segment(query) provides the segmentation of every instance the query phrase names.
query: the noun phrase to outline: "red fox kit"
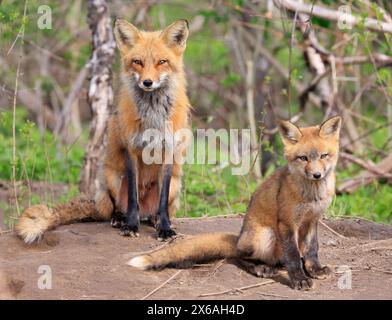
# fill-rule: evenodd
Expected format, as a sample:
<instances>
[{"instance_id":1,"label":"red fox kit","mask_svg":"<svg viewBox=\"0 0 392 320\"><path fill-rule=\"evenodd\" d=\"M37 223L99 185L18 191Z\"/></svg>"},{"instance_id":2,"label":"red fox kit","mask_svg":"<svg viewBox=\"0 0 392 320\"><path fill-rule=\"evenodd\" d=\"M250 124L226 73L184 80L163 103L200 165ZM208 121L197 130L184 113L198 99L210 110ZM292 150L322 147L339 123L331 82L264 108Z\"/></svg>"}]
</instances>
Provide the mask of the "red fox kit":
<instances>
[{"instance_id":1,"label":"red fox kit","mask_svg":"<svg viewBox=\"0 0 392 320\"><path fill-rule=\"evenodd\" d=\"M105 159L100 174L102 182L94 200L82 197L75 199L67 204L58 206L51 210L45 206L39 205L27 209L21 217L16 228L17 234L23 238L25 242L30 243L40 238L45 231L58 225L88 218L103 220L112 220L112 226L121 228L121 234L125 236L137 236L140 218L149 218L156 226L159 238L164 239L175 235L169 219L174 217L178 208L182 173L181 165L176 162L171 164L167 161L162 164L147 164L143 161L142 152L144 146L143 133L150 128L162 133L167 128L166 123L170 122L172 133L189 127L190 104L186 92L186 82L183 64L183 57L189 32L186 20L178 20L162 31L149 32L138 30L135 26L119 18L115 23L114 32L122 63L122 86L117 109L110 119L108 125L108 141Z\"/></svg>"},{"instance_id":2,"label":"red fox kit","mask_svg":"<svg viewBox=\"0 0 392 320\"><path fill-rule=\"evenodd\" d=\"M335 189L335 177L334 170L338 159L341 118L335 117L326 121L320 126L300 128L287 121L280 121L279 126L288 165L278 170L263 182L255 191L249 204L240 234L218 233L200 235L147 255L135 257L129 261L129 265L143 269L155 269L169 266L182 267L217 258L234 258L253 275L264 277L274 275L276 265L284 265L288 271L292 286L296 289L309 289L312 285L312 278L322 277L330 272L329 268L320 264L318 257L317 225L319 220L332 201Z\"/></svg>"}]
</instances>

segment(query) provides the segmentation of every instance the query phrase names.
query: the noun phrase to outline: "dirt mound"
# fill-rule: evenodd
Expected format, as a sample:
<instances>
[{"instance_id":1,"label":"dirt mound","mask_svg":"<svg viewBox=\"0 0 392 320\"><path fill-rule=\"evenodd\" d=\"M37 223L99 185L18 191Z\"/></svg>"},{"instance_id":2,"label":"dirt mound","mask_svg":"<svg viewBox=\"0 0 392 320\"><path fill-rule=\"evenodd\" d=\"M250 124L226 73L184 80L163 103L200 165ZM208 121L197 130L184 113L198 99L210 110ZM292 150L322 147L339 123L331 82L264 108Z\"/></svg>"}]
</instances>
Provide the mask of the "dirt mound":
<instances>
[{"instance_id":1,"label":"dirt mound","mask_svg":"<svg viewBox=\"0 0 392 320\"><path fill-rule=\"evenodd\" d=\"M322 262L335 267L336 271L328 280L315 280L315 289L307 292L294 291L288 287L287 273L283 270L273 280L256 278L228 262L221 261L180 271L171 269L159 271L140 271L125 265L128 260L139 253L152 250L168 244L159 242L155 238L155 232L151 227L143 225L140 238L135 239L121 237L116 229L111 228L108 223L86 223L63 226L52 232L39 244L31 246L24 245L14 234L0 234L0 286L8 295L1 298L36 299L183 299L318 299L392 299L392 227L371 223L361 224L360 229L369 236L347 238L339 236L324 226L320 226L320 258ZM242 217L221 218L177 219L175 223L180 238L195 234L214 231L239 231ZM339 225L344 224L345 234L358 236L357 231L351 234L348 220L344 218L344 222L326 222L340 232ZM352 220L351 225L358 227Z\"/></svg>"},{"instance_id":2,"label":"dirt mound","mask_svg":"<svg viewBox=\"0 0 392 320\"><path fill-rule=\"evenodd\" d=\"M378 240L392 238L392 228L390 225L382 224L377 224L369 220L361 218L347 218L343 219L326 221L328 225L339 233L345 236L350 237L354 237L364 239Z\"/></svg>"}]
</instances>

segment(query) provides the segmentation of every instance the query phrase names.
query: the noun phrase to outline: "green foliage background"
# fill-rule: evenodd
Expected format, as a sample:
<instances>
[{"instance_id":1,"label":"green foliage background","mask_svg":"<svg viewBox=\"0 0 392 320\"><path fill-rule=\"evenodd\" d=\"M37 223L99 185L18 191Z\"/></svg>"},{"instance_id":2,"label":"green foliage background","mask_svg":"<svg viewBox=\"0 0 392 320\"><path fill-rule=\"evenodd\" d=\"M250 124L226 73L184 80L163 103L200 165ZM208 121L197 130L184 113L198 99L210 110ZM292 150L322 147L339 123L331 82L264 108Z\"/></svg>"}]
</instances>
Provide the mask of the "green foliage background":
<instances>
[{"instance_id":1,"label":"green foliage background","mask_svg":"<svg viewBox=\"0 0 392 320\"><path fill-rule=\"evenodd\" d=\"M17 133L17 180L44 181L51 183L65 183L71 186L69 193L64 195L59 199L52 199L48 197L32 195L31 204L37 204L43 201L49 202L66 201L77 193L77 189L84 153L84 145L87 138L87 127L85 131L85 135L71 146L62 147L48 130L42 138L34 123L29 120L23 108L17 108ZM209 215L215 215L245 213L247 205L258 182L250 176L240 176L232 175L230 166L223 167L218 163L217 165L185 164L184 168L183 189L181 199L181 207L177 215L179 218L184 216L195 217ZM392 186L382 182L374 182L373 184L361 188L353 194L336 196L328 214L333 217L347 215L363 217L380 222L391 223ZM12 179L12 113L8 111L0 113L0 179L7 180ZM338 168L337 173L338 180L343 180L352 176L359 169L355 164L344 170ZM381 144L384 136L380 134L375 134L374 139ZM14 208L8 208L4 202L0 206L10 214ZM285 161L281 155L279 163L284 165ZM274 167L269 168L269 174L273 173Z\"/></svg>"},{"instance_id":2,"label":"green foliage background","mask_svg":"<svg viewBox=\"0 0 392 320\"><path fill-rule=\"evenodd\" d=\"M18 105L16 117L17 145L17 179L27 181L44 181L48 183L62 183L71 185L69 193L58 199L44 199L51 201L65 201L76 193L87 139L88 123L84 127L82 136L72 145L62 146L49 131L41 134L23 105ZM224 167L218 165L184 165L184 185L178 217L244 213L251 195L259 182L250 176L232 176L230 166ZM220 80L221 85L230 90L244 81L233 67L232 55L223 38L217 38L211 33L209 22L215 23L221 30L225 30L230 22L229 14L218 12L201 1L195 7L193 11L183 5L187 1L177 0L162 4L162 8L167 21L172 21L179 17L191 20L195 14L202 14L207 20L202 30L189 39L185 59L186 66L198 75L209 76L219 74L225 74ZM380 222L392 223L392 187L383 180L360 189L351 195L336 196L328 214L332 216L348 215L365 217ZM42 2L29 0L29 14L27 20L22 22L23 1L6 1L0 5L0 21L1 25L0 46L8 49L23 22L26 26L26 39L39 43L54 39L60 43L67 43L74 36L69 30L62 28L46 31L38 30L36 26L36 9ZM11 106L0 109L0 180L10 180L12 176L12 117ZM91 49L90 42L85 41L78 50L66 49L60 54L74 70L80 70L89 58ZM364 131L385 124L386 119L377 112L374 106L370 104L363 106L363 116L373 121L362 123ZM293 81L304 79L305 64L300 48L294 47L292 59L293 73ZM382 149L389 145L388 131L386 127L369 135L369 139L375 147ZM392 92L392 76L390 68L379 68L378 73L378 83L383 85L388 92ZM361 170L357 165L352 164L344 168L339 167L337 171L338 182L353 176ZM288 46L284 44L274 49L275 57L282 66L288 67ZM373 50L372 34L364 31L359 41L369 51ZM387 36L384 42L378 44L376 52L390 54L390 40ZM377 162L382 157L369 148L361 157ZM159 28L158 7L153 7L150 13L154 28ZM333 28L330 22L313 17L312 23L323 28ZM222 98L218 95L211 94L208 98L213 102L214 108L219 108L223 102ZM12 215L16 208L6 203L0 203L7 216ZM43 91L53 90L52 79L48 78L42 81ZM320 110L314 110L311 115L314 123L320 122L323 116ZM364 64L362 70L366 76L375 73L372 64ZM278 164L284 165L281 145L278 141ZM15 73L5 73L0 70L0 74L3 79L15 79ZM275 42L273 36L265 34L265 47ZM273 71L265 78L273 86L276 82ZM31 195L30 203L34 204L43 201L42 197ZM194 109L198 108L197 94L191 93ZM293 94L293 113L298 110L296 93ZM355 48L348 44L344 51L351 54L355 53ZM227 1L235 6L243 6L243 1ZM62 13L53 10L53 21ZM48 1L49 5L56 9L57 1ZM275 168L273 164L269 169L267 176L273 172ZM81 28L87 28L85 21L80 21ZM86 17L86 8L83 7L82 16ZM118 60L115 67L115 73L119 71ZM325 5L330 5L332 1L322 1ZM233 129L238 126L233 117ZM250 23L260 23L251 19ZM283 89L281 93L283 97L286 93ZM68 14L72 17L72 9ZM206 124L213 119L207 119Z\"/></svg>"}]
</instances>

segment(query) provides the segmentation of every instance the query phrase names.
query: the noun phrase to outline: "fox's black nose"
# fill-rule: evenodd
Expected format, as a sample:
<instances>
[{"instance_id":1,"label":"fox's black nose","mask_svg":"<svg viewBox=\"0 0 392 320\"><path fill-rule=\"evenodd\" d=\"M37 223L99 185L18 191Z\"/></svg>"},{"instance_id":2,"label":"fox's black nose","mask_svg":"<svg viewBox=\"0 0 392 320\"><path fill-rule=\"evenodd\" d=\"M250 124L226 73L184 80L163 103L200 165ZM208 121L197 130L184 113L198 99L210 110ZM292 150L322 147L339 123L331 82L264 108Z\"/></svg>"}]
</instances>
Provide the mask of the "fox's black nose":
<instances>
[{"instance_id":1,"label":"fox's black nose","mask_svg":"<svg viewBox=\"0 0 392 320\"><path fill-rule=\"evenodd\" d=\"M146 87L151 87L153 83L153 81L149 79L143 81L143 85Z\"/></svg>"},{"instance_id":2,"label":"fox's black nose","mask_svg":"<svg viewBox=\"0 0 392 320\"><path fill-rule=\"evenodd\" d=\"M321 178L321 174L320 173L317 173L313 174L313 177L316 179L320 179Z\"/></svg>"}]
</instances>

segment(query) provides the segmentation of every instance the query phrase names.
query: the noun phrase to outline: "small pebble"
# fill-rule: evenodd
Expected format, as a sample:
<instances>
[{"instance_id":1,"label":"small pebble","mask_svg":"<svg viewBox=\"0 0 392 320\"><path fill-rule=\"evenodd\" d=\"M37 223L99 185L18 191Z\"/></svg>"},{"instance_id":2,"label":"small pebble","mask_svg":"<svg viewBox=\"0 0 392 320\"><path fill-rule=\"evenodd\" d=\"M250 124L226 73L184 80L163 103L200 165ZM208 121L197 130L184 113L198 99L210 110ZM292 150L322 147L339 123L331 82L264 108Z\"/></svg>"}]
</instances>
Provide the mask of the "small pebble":
<instances>
[{"instance_id":1,"label":"small pebble","mask_svg":"<svg viewBox=\"0 0 392 320\"><path fill-rule=\"evenodd\" d=\"M329 239L326 244L328 246L337 246L338 243L337 242L335 239Z\"/></svg>"}]
</instances>

